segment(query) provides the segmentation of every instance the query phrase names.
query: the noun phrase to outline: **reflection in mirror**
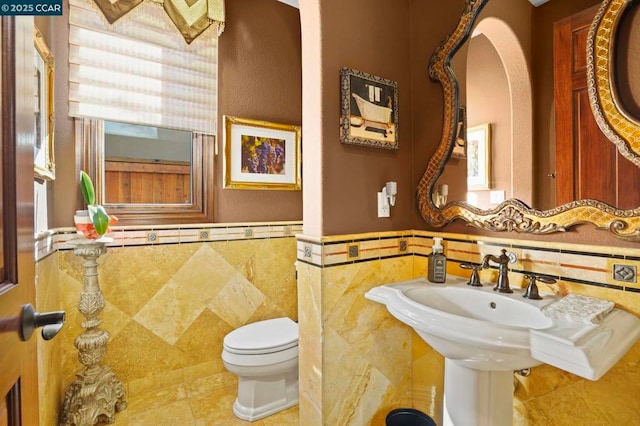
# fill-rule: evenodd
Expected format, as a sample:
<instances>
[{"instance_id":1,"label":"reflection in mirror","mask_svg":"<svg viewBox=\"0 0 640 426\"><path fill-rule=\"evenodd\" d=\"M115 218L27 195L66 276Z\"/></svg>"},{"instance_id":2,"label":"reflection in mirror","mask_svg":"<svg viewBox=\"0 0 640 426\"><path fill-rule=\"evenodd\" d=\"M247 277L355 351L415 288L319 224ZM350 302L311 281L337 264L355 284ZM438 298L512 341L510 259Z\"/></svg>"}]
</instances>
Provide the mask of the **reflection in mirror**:
<instances>
[{"instance_id":1,"label":"reflection in mirror","mask_svg":"<svg viewBox=\"0 0 640 426\"><path fill-rule=\"evenodd\" d=\"M191 178L192 132L155 127L105 121L104 126L104 178L104 190L105 204L115 203L140 204L182 204L191 202Z\"/></svg>"},{"instance_id":2,"label":"reflection in mirror","mask_svg":"<svg viewBox=\"0 0 640 426\"><path fill-rule=\"evenodd\" d=\"M482 146L491 147L487 169L492 173L478 185L478 177L470 173L478 169L472 156L467 156L467 188L455 192L464 192L455 199L465 200L475 207L486 209L495 207L507 198L517 198L529 205L533 203L532 107L533 103L530 73L521 42L512 27L518 17L530 11L531 7L527 0L514 0L509 5L509 14L495 18L491 3L480 13L472 30L470 39L453 59L453 66L461 88L460 102L466 104L469 143L476 141L474 128L490 127L491 131Z\"/></svg>"},{"instance_id":3,"label":"reflection in mirror","mask_svg":"<svg viewBox=\"0 0 640 426\"><path fill-rule=\"evenodd\" d=\"M614 66L617 72L615 77L618 87L617 93L619 97L621 108L625 114L636 122L640 123L640 33L636 28L640 28L640 7L631 8L630 10L621 17L618 42L624 46L628 46L628 49L618 49L614 54L615 58ZM634 56L622 54L626 50L630 52L635 52Z\"/></svg>"},{"instance_id":4,"label":"reflection in mirror","mask_svg":"<svg viewBox=\"0 0 640 426\"><path fill-rule=\"evenodd\" d=\"M54 83L54 58L46 44L43 36L39 29L34 26L34 60L35 64L34 75L35 82L34 105L35 138L34 145L34 173L37 178L48 180L55 180L54 145L54 95L53 91Z\"/></svg>"},{"instance_id":5,"label":"reflection in mirror","mask_svg":"<svg viewBox=\"0 0 640 426\"><path fill-rule=\"evenodd\" d=\"M440 226L459 218L475 226L494 231L515 231L540 234L562 231L577 223L590 222L624 238L637 239L640 219L640 198L624 188L640 186L640 169L633 167L630 175L623 165L626 160L617 153L612 139L601 134L597 142L582 137L596 135L599 131L591 110L595 106L588 96L586 71L593 62L587 54L591 27L597 12L610 3L623 0L553 0L535 8L527 0L469 0L456 29L433 54L429 67L429 76L443 85L445 118L441 142L429 163L418 189L418 200L423 217L433 226ZM456 137L457 112L460 106L467 106L468 128L489 123L492 129L491 174L487 190L471 191L467 179L468 162L473 159L453 155ZM618 39L614 33L608 40L610 51L624 50L629 58L638 57L626 46L616 50ZM437 204L437 191L443 184L448 186L448 204ZM570 50L558 51L559 40L571 46ZM562 26L568 26L571 31L558 34ZM640 2L630 1L636 11ZM558 89L557 82L566 83L564 88ZM559 93L568 93L568 103ZM577 15L586 8L587 15ZM640 134L640 127L631 129ZM570 111L567 117L560 111ZM566 129L574 129L567 135Z\"/></svg>"}]
</instances>

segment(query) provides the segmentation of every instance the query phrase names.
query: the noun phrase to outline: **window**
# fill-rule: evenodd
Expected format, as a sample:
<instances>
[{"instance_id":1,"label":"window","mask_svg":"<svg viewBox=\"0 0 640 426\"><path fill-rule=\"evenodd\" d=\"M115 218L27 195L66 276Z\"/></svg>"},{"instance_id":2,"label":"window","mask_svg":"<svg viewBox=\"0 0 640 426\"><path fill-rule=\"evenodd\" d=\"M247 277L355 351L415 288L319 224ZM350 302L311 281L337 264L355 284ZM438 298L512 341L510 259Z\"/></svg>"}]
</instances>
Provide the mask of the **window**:
<instances>
[{"instance_id":1,"label":"window","mask_svg":"<svg viewBox=\"0 0 640 426\"><path fill-rule=\"evenodd\" d=\"M76 118L76 138L83 148L83 167L94 179L98 201L119 218L121 224L212 222L213 178L213 146L217 125L217 33L212 28L188 45L163 10L150 2L143 2L125 18L109 26L90 0L70 0L69 71L69 114Z\"/></svg>"},{"instance_id":2,"label":"window","mask_svg":"<svg viewBox=\"0 0 640 426\"><path fill-rule=\"evenodd\" d=\"M93 177L96 190L97 203L102 204L111 214L115 214L123 225L212 222L213 178L213 136L150 126L139 126L93 119L76 119L76 137L81 145L84 158L83 169ZM169 146L172 150L158 148L158 144Z\"/></svg>"}]
</instances>

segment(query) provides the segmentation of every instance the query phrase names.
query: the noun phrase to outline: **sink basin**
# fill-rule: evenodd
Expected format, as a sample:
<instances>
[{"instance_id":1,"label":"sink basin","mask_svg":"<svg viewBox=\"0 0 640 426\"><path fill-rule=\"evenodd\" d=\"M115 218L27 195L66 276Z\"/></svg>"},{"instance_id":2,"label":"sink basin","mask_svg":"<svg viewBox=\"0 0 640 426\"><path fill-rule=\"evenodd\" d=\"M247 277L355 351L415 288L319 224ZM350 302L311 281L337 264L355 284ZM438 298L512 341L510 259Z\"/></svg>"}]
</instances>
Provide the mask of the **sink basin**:
<instances>
[{"instance_id":1,"label":"sink basin","mask_svg":"<svg viewBox=\"0 0 640 426\"><path fill-rule=\"evenodd\" d=\"M614 309L598 324L552 319L545 315L543 308L559 299L553 295L544 295L542 300L523 299L523 290L515 289L511 294L494 292L492 286L474 287L466 285L467 279L449 276L445 284L433 284L423 278L373 288L364 295L367 299L383 304L392 315L412 328L434 349L445 357L445 370L443 426L511 426L513 415L513 372L546 363L591 380L598 380L623 356L640 337L640 319L625 311Z\"/></svg>"},{"instance_id":2,"label":"sink basin","mask_svg":"<svg viewBox=\"0 0 640 426\"><path fill-rule=\"evenodd\" d=\"M522 298L520 292L506 294L494 292L491 286L471 287L466 285L466 279L453 277L444 284L433 284L424 279L418 279L398 284L374 288L366 294L367 298L386 305L390 313L401 321L411 326L431 346L445 357L456 361L470 368L493 371L525 369L542 363L531 357L529 330L550 328L554 322L541 311L542 307L556 300L554 296L535 301Z\"/></svg>"},{"instance_id":3,"label":"sink basin","mask_svg":"<svg viewBox=\"0 0 640 426\"><path fill-rule=\"evenodd\" d=\"M539 308L539 303L529 303L524 299L516 299L491 291L489 286L481 290L471 291L466 287L445 286L447 287L423 286L419 287L411 286L402 292L405 296L418 304L420 309L424 308L425 313L429 311L435 311L452 320L457 320L461 317L489 322L495 327L507 326L521 328L546 328L552 325L552 320L544 315Z\"/></svg>"}]
</instances>

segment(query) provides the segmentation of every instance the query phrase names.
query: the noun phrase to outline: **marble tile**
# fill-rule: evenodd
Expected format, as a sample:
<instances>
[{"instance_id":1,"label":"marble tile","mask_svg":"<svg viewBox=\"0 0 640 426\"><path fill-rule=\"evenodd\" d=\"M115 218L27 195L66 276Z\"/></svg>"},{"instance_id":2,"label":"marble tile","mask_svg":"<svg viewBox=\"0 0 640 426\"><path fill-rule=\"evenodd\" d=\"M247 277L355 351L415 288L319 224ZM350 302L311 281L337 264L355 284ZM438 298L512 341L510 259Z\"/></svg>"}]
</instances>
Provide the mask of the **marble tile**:
<instances>
[{"instance_id":1,"label":"marble tile","mask_svg":"<svg viewBox=\"0 0 640 426\"><path fill-rule=\"evenodd\" d=\"M191 286L189 282L177 282L172 279L155 294L151 299L134 317L135 321L162 339L170 345L174 345L205 308L198 297L202 289L198 287ZM206 293L202 296L207 297Z\"/></svg>"},{"instance_id":2,"label":"marble tile","mask_svg":"<svg viewBox=\"0 0 640 426\"><path fill-rule=\"evenodd\" d=\"M140 399L146 399L155 392L158 392L167 388L174 388L177 386L181 386L184 381L185 383L184 370L182 369L178 369L174 370L166 370L156 374L151 374L139 379L135 379L127 381L128 391L128 400L133 401Z\"/></svg>"},{"instance_id":3,"label":"marble tile","mask_svg":"<svg viewBox=\"0 0 640 426\"><path fill-rule=\"evenodd\" d=\"M299 263L297 267L298 280L299 328L305 332L299 335L299 394L300 400L299 409L300 418L305 420L309 426L323 426L323 399L323 380L322 330L321 303L322 299L321 280L322 270L315 266Z\"/></svg>"},{"instance_id":4,"label":"marble tile","mask_svg":"<svg viewBox=\"0 0 640 426\"><path fill-rule=\"evenodd\" d=\"M400 247L400 238L381 238L379 241L379 254L378 252L379 257L383 258L391 256L395 256L401 254L406 254L408 251L401 252Z\"/></svg>"},{"instance_id":5,"label":"marble tile","mask_svg":"<svg viewBox=\"0 0 640 426\"><path fill-rule=\"evenodd\" d=\"M426 257L414 255L413 258L413 269L412 278L418 278L427 276L427 267L428 265ZM448 267L449 269L449 264Z\"/></svg>"},{"instance_id":6,"label":"marble tile","mask_svg":"<svg viewBox=\"0 0 640 426\"><path fill-rule=\"evenodd\" d=\"M40 423L45 424L56 424L59 410L59 401L63 398L61 386L63 373L61 368L48 368L52 366L62 366L62 360L61 345L55 341L49 342L37 337L37 352L38 372L46 371L48 374L39 374L38 379L39 411ZM40 312L54 311L63 309L59 292L58 253L53 254L41 260L35 265L36 281L36 292L35 309Z\"/></svg>"},{"instance_id":7,"label":"marble tile","mask_svg":"<svg viewBox=\"0 0 640 426\"><path fill-rule=\"evenodd\" d=\"M177 425L186 426L195 424L195 420L192 414L189 401L184 399L176 401L169 402L165 405L149 411L139 413L133 412L127 413L128 417L127 422L128 426L146 426L150 425L167 426L173 426Z\"/></svg>"},{"instance_id":8,"label":"marble tile","mask_svg":"<svg viewBox=\"0 0 640 426\"><path fill-rule=\"evenodd\" d=\"M337 244L324 244L322 250L323 250L322 265L332 265L341 264L349 261L348 256L348 251L346 243L341 243Z\"/></svg>"},{"instance_id":9,"label":"marble tile","mask_svg":"<svg viewBox=\"0 0 640 426\"><path fill-rule=\"evenodd\" d=\"M359 288L361 284L371 287L376 285L380 269L380 261L372 261L329 268L323 270L321 286L322 294L322 302L323 322L327 322L338 330L357 329L358 311L364 306L371 306L370 302L365 305L364 293L367 289ZM356 307L351 307L351 303L357 303Z\"/></svg>"},{"instance_id":10,"label":"marble tile","mask_svg":"<svg viewBox=\"0 0 640 426\"><path fill-rule=\"evenodd\" d=\"M413 255L408 255L399 257L380 260L380 266L378 276L375 285L382 285L380 284L395 282L413 279L413 268L415 260Z\"/></svg>"},{"instance_id":11,"label":"marble tile","mask_svg":"<svg viewBox=\"0 0 640 426\"><path fill-rule=\"evenodd\" d=\"M452 241L445 241L446 245L446 249L445 253L448 258L453 259L464 262L478 262L480 257L479 250L477 245L470 242Z\"/></svg>"},{"instance_id":12,"label":"marble tile","mask_svg":"<svg viewBox=\"0 0 640 426\"><path fill-rule=\"evenodd\" d=\"M293 267L296 260L296 252L291 239L283 238L252 241L235 241L222 245L213 245L214 249L261 292L265 295L266 300L276 305L292 319L297 319L297 304L295 272Z\"/></svg>"},{"instance_id":13,"label":"marble tile","mask_svg":"<svg viewBox=\"0 0 640 426\"><path fill-rule=\"evenodd\" d=\"M359 259L375 259L379 258L380 254L380 239L376 238L377 239L360 241L353 243L358 245L359 249ZM348 259L351 260L355 260L353 257L349 256Z\"/></svg>"},{"instance_id":14,"label":"marble tile","mask_svg":"<svg viewBox=\"0 0 640 426\"><path fill-rule=\"evenodd\" d=\"M99 259L99 270L101 287L106 299L128 315L133 316L178 272L193 255L196 248L195 245L159 245L157 246L131 247L111 249Z\"/></svg>"},{"instance_id":15,"label":"marble tile","mask_svg":"<svg viewBox=\"0 0 640 426\"><path fill-rule=\"evenodd\" d=\"M195 289L199 289L200 292L197 298L204 305L213 297L232 279L238 274L238 270L231 264L217 251L212 248L210 243L203 244L190 244L187 246L193 246L195 251L189 259L183 263L179 269L172 277L175 281L183 283L188 283L191 288Z\"/></svg>"},{"instance_id":16,"label":"marble tile","mask_svg":"<svg viewBox=\"0 0 640 426\"><path fill-rule=\"evenodd\" d=\"M131 320L127 326L115 337L109 343L105 360L105 364L109 365L119 378L124 381L128 381L182 368L189 365L189 357L184 352L163 340L136 322Z\"/></svg>"},{"instance_id":17,"label":"marble tile","mask_svg":"<svg viewBox=\"0 0 640 426\"><path fill-rule=\"evenodd\" d=\"M135 415L139 413L145 413L153 410L157 410L175 401L186 400L187 398L187 394L185 386L180 381L179 384L158 389L152 389L147 392L137 393L128 398L128 404L127 409L130 415Z\"/></svg>"},{"instance_id":18,"label":"marble tile","mask_svg":"<svg viewBox=\"0 0 640 426\"><path fill-rule=\"evenodd\" d=\"M195 419L195 424L204 426L213 425L229 426L234 425L246 425L250 423L239 419L234 415L232 410L233 404L236 398L237 385L229 385L231 386L213 389L209 392L194 396L189 398L189 403Z\"/></svg>"},{"instance_id":19,"label":"marble tile","mask_svg":"<svg viewBox=\"0 0 640 426\"><path fill-rule=\"evenodd\" d=\"M207 308L228 323L235 329L247 323L248 321L265 299L265 297L260 291L241 275L238 273L228 281L218 294L207 303Z\"/></svg>"},{"instance_id":20,"label":"marble tile","mask_svg":"<svg viewBox=\"0 0 640 426\"><path fill-rule=\"evenodd\" d=\"M611 284L621 286L638 288L638 279L637 275L640 262L620 259L610 259L607 263L608 274L607 279L605 282ZM636 268L636 282L630 283L616 279L613 273L614 265L621 265L629 268L630 269L634 267Z\"/></svg>"},{"instance_id":21,"label":"marble tile","mask_svg":"<svg viewBox=\"0 0 640 426\"><path fill-rule=\"evenodd\" d=\"M305 425L346 424L341 418L350 419L354 425L383 425L386 413L397 406L414 406L442 422L442 387L444 367L442 357L406 327L389 315L384 307L364 299L364 293L372 286L426 275L426 257L434 236L443 236L451 259L470 260L485 253L498 254L502 246L519 245L520 263L514 268L561 275L561 259L571 274L581 269L587 278L607 284L613 263L636 264L634 259L615 259L568 253L562 258L537 247L603 253L612 248L420 231L333 236L310 243L316 263L322 264L322 241L348 242L365 239L379 255L387 253L385 244L402 236L408 240L409 256L324 268L299 263L297 282L292 268L298 254L294 238L247 240L244 226L212 226L211 242L186 244L112 248L100 260L100 280L106 300L104 327L112 333L106 361L126 383L133 408L119 414L116 424L247 425L230 413L236 390L235 377L224 370L219 354L223 336L238 324L283 315L298 317L302 333L300 337L300 406L253 424L257 426L296 425L301 418ZM547 366L536 367L528 378L520 378L514 408L514 425L632 424L640 415L633 396L638 394L640 349L637 344L626 357L598 382L591 382ZM69 312L69 323L56 341L62 349L61 383L68 384L78 367L72 339L81 331L79 314L73 314L82 283L81 263L69 250L52 255L58 257L59 299ZM179 327L167 323L169 342L131 320L172 281L194 290L177 303L194 305L197 315ZM640 294L563 281L540 290L559 294L578 293L615 301L618 306L640 316ZM221 316L206 308L198 312L224 290L240 312ZM45 262L38 271L39 283L57 270ZM149 409L145 399L156 391L163 406ZM640 250L613 248L617 254L640 256ZM495 282L497 270L483 271L483 280ZM517 286L523 274L511 273L512 285ZM450 262L449 273L458 273L456 262ZM52 303L57 295L45 294L46 303ZM249 224L256 237L261 225ZM257 307L254 290L264 297ZM51 394L55 389L46 387L44 393ZM282 232L278 225L272 225L276 233ZM398 368L407 361L408 368Z\"/></svg>"},{"instance_id":22,"label":"marble tile","mask_svg":"<svg viewBox=\"0 0 640 426\"><path fill-rule=\"evenodd\" d=\"M213 313L209 309L205 309L201 313L184 332L174 345L178 349L180 349L189 359L190 364L194 369L192 377L197 370L201 376L205 376L220 372L225 371L221 356L223 345L223 339L225 335L231 332L235 328ZM207 365L206 369L199 370L197 366Z\"/></svg>"},{"instance_id":23,"label":"marble tile","mask_svg":"<svg viewBox=\"0 0 640 426\"><path fill-rule=\"evenodd\" d=\"M297 405L286 410L276 414L268 417L261 420L262 426L298 426L303 424L307 425L306 421L300 421L299 416L299 409Z\"/></svg>"},{"instance_id":24,"label":"marble tile","mask_svg":"<svg viewBox=\"0 0 640 426\"><path fill-rule=\"evenodd\" d=\"M582 379L572 374L548 365L544 364L531 368L531 374L527 377L515 375L516 388L514 394L514 399L524 404L529 401L533 400L547 394L566 387L576 383Z\"/></svg>"},{"instance_id":25,"label":"marble tile","mask_svg":"<svg viewBox=\"0 0 640 426\"><path fill-rule=\"evenodd\" d=\"M206 396L221 389L226 389L232 387L237 386L237 377L233 374L225 370L226 371L199 377L195 377L186 382L186 389L188 397L192 399ZM237 393L237 388L227 393L235 396Z\"/></svg>"},{"instance_id":26,"label":"marble tile","mask_svg":"<svg viewBox=\"0 0 640 426\"><path fill-rule=\"evenodd\" d=\"M423 255L425 256L431 253L432 249L433 242L431 238L417 237L412 245L415 254Z\"/></svg>"},{"instance_id":27,"label":"marble tile","mask_svg":"<svg viewBox=\"0 0 640 426\"><path fill-rule=\"evenodd\" d=\"M438 424L442 424L444 387L444 358L435 351L430 350L418 358L414 359L412 373L412 406L420 410L433 418ZM418 339L422 340L416 335L414 342Z\"/></svg>"},{"instance_id":28,"label":"marble tile","mask_svg":"<svg viewBox=\"0 0 640 426\"><path fill-rule=\"evenodd\" d=\"M158 240L154 243L169 244L174 244L180 242L180 229L157 229L158 235Z\"/></svg>"},{"instance_id":29,"label":"marble tile","mask_svg":"<svg viewBox=\"0 0 640 426\"><path fill-rule=\"evenodd\" d=\"M559 263L560 257L559 252L553 251L547 251L531 249L522 249L522 253L521 262L523 271L534 272L549 275L556 276L560 275L561 269Z\"/></svg>"},{"instance_id":30,"label":"marble tile","mask_svg":"<svg viewBox=\"0 0 640 426\"><path fill-rule=\"evenodd\" d=\"M390 381L372 365L368 363L364 354L359 354L358 350L341 338L335 331L325 328L325 335L324 347L325 357L323 367L323 410L324 424L368 424L363 418L372 415L372 410L365 413L364 407L378 407L381 401L392 385Z\"/></svg>"},{"instance_id":31,"label":"marble tile","mask_svg":"<svg viewBox=\"0 0 640 426\"><path fill-rule=\"evenodd\" d=\"M185 367L182 370L184 381L188 383L192 382L197 379L215 374L224 370L215 371L218 363L213 360L198 364L192 364Z\"/></svg>"},{"instance_id":32,"label":"marble tile","mask_svg":"<svg viewBox=\"0 0 640 426\"><path fill-rule=\"evenodd\" d=\"M579 254L560 252L559 257L560 276L570 278L605 283L609 281L611 272L609 264L611 259L606 257L590 256Z\"/></svg>"},{"instance_id":33,"label":"marble tile","mask_svg":"<svg viewBox=\"0 0 640 426\"><path fill-rule=\"evenodd\" d=\"M518 422L513 424L534 424L573 425L577 424L614 425L635 424L640 416L640 406L637 402L637 395L640 390L640 369L637 360L638 355L637 350L635 354L626 357L599 381L593 382L581 379L572 384L541 396L516 406Z\"/></svg>"}]
</instances>

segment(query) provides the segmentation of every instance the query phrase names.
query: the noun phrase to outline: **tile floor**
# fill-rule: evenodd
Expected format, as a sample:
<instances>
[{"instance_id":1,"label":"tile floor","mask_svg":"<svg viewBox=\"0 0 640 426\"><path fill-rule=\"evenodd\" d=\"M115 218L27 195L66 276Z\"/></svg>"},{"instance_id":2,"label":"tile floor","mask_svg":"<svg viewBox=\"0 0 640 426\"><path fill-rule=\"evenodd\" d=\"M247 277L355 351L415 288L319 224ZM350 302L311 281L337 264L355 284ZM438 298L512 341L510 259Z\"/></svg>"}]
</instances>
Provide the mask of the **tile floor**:
<instances>
[{"instance_id":1,"label":"tile floor","mask_svg":"<svg viewBox=\"0 0 640 426\"><path fill-rule=\"evenodd\" d=\"M236 397L237 384L236 377L226 372L211 376L196 379L187 383L167 384L163 387L150 390L142 388L137 390L129 387L128 406L126 410L117 414L114 425L119 426L256 426L298 426L298 405L289 409L255 422L247 422L236 418L231 410Z\"/></svg>"}]
</instances>

